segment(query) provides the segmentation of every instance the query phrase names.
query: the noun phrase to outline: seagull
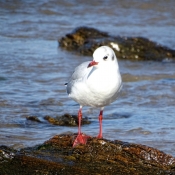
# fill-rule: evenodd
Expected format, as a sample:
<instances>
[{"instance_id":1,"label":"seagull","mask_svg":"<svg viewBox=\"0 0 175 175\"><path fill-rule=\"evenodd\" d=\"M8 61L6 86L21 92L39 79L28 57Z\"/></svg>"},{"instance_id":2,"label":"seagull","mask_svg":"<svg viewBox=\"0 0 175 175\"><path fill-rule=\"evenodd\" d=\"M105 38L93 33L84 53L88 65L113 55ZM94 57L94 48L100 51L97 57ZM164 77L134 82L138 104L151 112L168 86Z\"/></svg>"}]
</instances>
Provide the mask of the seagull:
<instances>
[{"instance_id":1,"label":"seagull","mask_svg":"<svg viewBox=\"0 0 175 175\"><path fill-rule=\"evenodd\" d=\"M103 113L104 107L110 104L116 100L120 91L122 87L122 80L119 69L117 58L114 52L110 47L106 46L101 46L94 51L93 56L93 61L88 61L83 63L76 67L72 75L69 80L66 84L66 89L69 96L71 98L80 105L78 112L78 123L79 121L78 130L78 134L73 144L73 147L80 144L86 144L88 137L84 134L81 131L82 109L83 106L88 106L100 109L99 118L99 133L97 138L101 139L103 138L102 131L102 125Z\"/></svg>"}]
</instances>

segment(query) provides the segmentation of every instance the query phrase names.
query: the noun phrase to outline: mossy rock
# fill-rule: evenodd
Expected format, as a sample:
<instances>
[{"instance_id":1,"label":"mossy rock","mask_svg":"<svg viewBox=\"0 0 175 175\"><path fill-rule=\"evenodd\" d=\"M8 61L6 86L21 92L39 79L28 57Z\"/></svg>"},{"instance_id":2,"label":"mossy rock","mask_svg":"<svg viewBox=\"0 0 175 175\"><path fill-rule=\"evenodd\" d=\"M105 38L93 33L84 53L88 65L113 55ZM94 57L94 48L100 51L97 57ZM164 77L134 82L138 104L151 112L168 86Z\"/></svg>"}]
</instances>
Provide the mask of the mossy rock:
<instances>
[{"instance_id":1,"label":"mossy rock","mask_svg":"<svg viewBox=\"0 0 175 175\"><path fill-rule=\"evenodd\" d=\"M102 174L111 175L118 174L145 175L152 174L150 175L165 174L175 174L175 158L160 151L156 149L146 146L138 144L133 144L125 142L119 141L111 141L104 139L89 138L89 139L86 145L79 145L75 147L71 147L76 136L75 133L71 135L57 135L52 138L41 145L29 148L22 149L18 151L13 150L7 147L0 147L0 174L6 174L11 175L18 174L25 175L34 174L38 175L42 174L46 174L50 175L55 174L82 174L87 175L91 174L93 175ZM2 159L2 154L6 155L6 159Z\"/></svg>"},{"instance_id":2,"label":"mossy rock","mask_svg":"<svg viewBox=\"0 0 175 175\"><path fill-rule=\"evenodd\" d=\"M85 27L81 27L77 28L72 32L62 37L58 40L59 44L60 47L69 51L73 51L83 55L87 55L92 56L93 53L95 49L103 45L105 45L109 46L114 49L114 53L115 52L118 59L133 60L149 60L160 61L164 60L169 61L175 60L175 50L169 48L165 46L162 46L146 38L140 37L132 37L112 36L107 33L108 32L103 32L93 28Z\"/></svg>"}]
</instances>

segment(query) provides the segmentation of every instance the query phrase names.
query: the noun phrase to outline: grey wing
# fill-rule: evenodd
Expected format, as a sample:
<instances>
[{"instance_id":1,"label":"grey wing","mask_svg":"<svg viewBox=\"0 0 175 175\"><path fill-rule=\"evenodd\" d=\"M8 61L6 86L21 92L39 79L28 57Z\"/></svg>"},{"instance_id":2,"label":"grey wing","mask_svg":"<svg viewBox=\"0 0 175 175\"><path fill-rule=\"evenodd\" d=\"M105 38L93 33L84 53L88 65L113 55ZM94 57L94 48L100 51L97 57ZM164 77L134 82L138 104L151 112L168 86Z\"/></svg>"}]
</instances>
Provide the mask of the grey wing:
<instances>
[{"instance_id":1,"label":"grey wing","mask_svg":"<svg viewBox=\"0 0 175 175\"><path fill-rule=\"evenodd\" d=\"M88 68L87 68L90 62L91 61L86 61L88 62L85 62L76 67L70 79L69 78L69 82L65 85L67 85L67 93L70 94L71 92L71 90L73 86L77 81L81 81L85 75L89 74L89 73L92 69L92 67Z\"/></svg>"}]
</instances>

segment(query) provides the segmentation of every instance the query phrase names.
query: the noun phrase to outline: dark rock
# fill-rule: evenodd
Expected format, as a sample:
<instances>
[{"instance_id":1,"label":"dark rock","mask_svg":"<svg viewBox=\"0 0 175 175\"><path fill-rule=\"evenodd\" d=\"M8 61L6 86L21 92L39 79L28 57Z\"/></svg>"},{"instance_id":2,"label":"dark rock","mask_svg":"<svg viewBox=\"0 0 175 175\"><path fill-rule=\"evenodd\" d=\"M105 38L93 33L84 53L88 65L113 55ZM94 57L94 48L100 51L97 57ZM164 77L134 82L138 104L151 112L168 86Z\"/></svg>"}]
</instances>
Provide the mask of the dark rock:
<instances>
[{"instance_id":1,"label":"dark rock","mask_svg":"<svg viewBox=\"0 0 175 175\"><path fill-rule=\"evenodd\" d=\"M78 126L78 117L77 115L63 114L65 115L55 117L55 118L49 116L45 116L44 119L48 121L50 123L54 125L67 126ZM82 118L82 125L86 124L90 124L90 121L88 121L88 118Z\"/></svg>"},{"instance_id":2,"label":"dark rock","mask_svg":"<svg viewBox=\"0 0 175 175\"><path fill-rule=\"evenodd\" d=\"M13 159L15 155L16 151L6 146L0 146L0 164L6 162L7 162Z\"/></svg>"},{"instance_id":3,"label":"dark rock","mask_svg":"<svg viewBox=\"0 0 175 175\"><path fill-rule=\"evenodd\" d=\"M128 37L114 36L110 36L108 33L100 31L96 29L87 27L80 27L76 29L71 33L59 39L59 46L67 50L77 52L81 54L86 55L92 56L94 50L100 46L105 45L109 46L113 48L116 54L117 58L121 59L140 60L153 60L158 61L175 59L175 50L167 48L145 38L141 37ZM119 51L118 49L117 47L119 47Z\"/></svg>"},{"instance_id":4,"label":"dark rock","mask_svg":"<svg viewBox=\"0 0 175 175\"><path fill-rule=\"evenodd\" d=\"M75 135L57 135L52 138L41 145L30 148L21 149L20 151L16 152L6 147L0 147L0 154L6 155L11 155L10 151L13 153L11 157L7 156L8 158L3 161L2 162L0 158L0 174L6 174L10 175L15 174L19 174L26 175L33 174L37 175L42 174L46 174L50 175L55 174L82 174L87 175L92 174L104 174L109 175L118 174L145 175L152 174L150 175L165 174L175 174L175 158L160 151L156 149L142 145L136 144L132 144L124 142L118 141L110 141L103 139L90 138L86 145L79 145L73 148L72 146L74 138L77 136Z\"/></svg>"},{"instance_id":5,"label":"dark rock","mask_svg":"<svg viewBox=\"0 0 175 175\"><path fill-rule=\"evenodd\" d=\"M26 119L28 120L37 122L42 123L38 118L37 116L27 116Z\"/></svg>"}]
</instances>

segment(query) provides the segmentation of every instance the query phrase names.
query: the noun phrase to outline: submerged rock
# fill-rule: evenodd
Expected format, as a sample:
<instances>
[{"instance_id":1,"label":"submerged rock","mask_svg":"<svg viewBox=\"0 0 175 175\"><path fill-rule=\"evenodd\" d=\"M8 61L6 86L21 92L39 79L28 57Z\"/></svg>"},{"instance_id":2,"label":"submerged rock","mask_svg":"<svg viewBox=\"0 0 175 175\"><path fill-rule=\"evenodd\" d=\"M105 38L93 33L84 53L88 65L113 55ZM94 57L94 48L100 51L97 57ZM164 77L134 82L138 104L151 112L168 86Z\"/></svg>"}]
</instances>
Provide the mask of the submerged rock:
<instances>
[{"instance_id":1,"label":"submerged rock","mask_svg":"<svg viewBox=\"0 0 175 175\"><path fill-rule=\"evenodd\" d=\"M63 114L65 115L55 117L55 118L49 116L45 116L44 119L48 121L50 123L54 125L67 126L78 126L78 117L77 115ZM90 124L90 120L89 122L88 118L82 118L82 125L86 124Z\"/></svg>"},{"instance_id":2,"label":"submerged rock","mask_svg":"<svg viewBox=\"0 0 175 175\"><path fill-rule=\"evenodd\" d=\"M32 121L40 123L42 123L42 121L36 116L27 116L26 119Z\"/></svg>"},{"instance_id":3,"label":"submerged rock","mask_svg":"<svg viewBox=\"0 0 175 175\"><path fill-rule=\"evenodd\" d=\"M62 126L78 126L78 116L76 115L72 115L67 113L61 116L52 117L48 115L44 117L44 120L47 120L50 124ZM44 123L36 116L28 116L25 118L29 121L40 123ZM83 118L82 119L82 125L89 124L91 123L88 119L87 117Z\"/></svg>"},{"instance_id":4,"label":"submerged rock","mask_svg":"<svg viewBox=\"0 0 175 175\"><path fill-rule=\"evenodd\" d=\"M73 148L72 145L74 139L76 135L57 135L52 138L41 145L30 148L21 149L20 151L16 152L6 147L0 147L0 174L6 174L10 175L15 174L21 174L25 175L30 174L49 174L47 175L56 174L82 174L87 175L92 174L111 174L109 175L118 174L144 175L149 174L153 175L156 174L175 174L175 158L160 151L156 149L142 145L138 144L132 144L124 142L118 141L110 141L103 139L90 138L86 145L79 145ZM11 155L13 156L6 156L5 162L2 155Z\"/></svg>"},{"instance_id":5,"label":"submerged rock","mask_svg":"<svg viewBox=\"0 0 175 175\"><path fill-rule=\"evenodd\" d=\"M120 59L141 60L153 60L158 61L175 59L175 50L167 48L147 39L148 38L138 37L130 37L112 36L105 32L100 31L96 29L87 27L79 27L74 30L74 31L59 39L59 45L60 47L70 51L74 51L84 55L89 55L91 56L93 54L94 50L100 46L105 45L109 46L113 48L115 52L117 57Z\"/></svg>"}]
</instances>

